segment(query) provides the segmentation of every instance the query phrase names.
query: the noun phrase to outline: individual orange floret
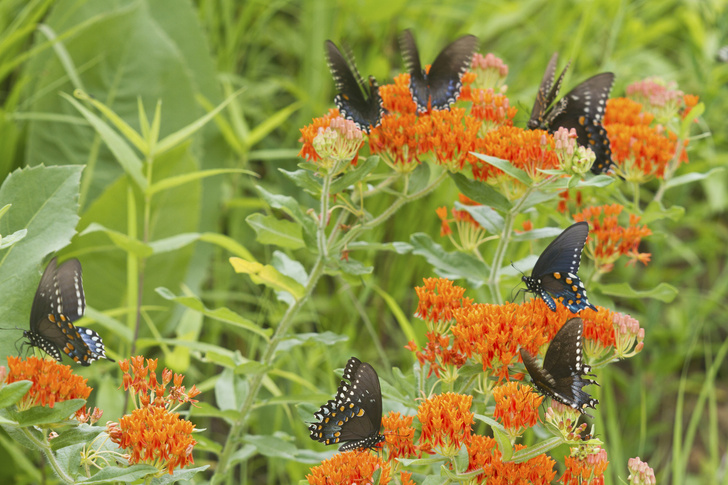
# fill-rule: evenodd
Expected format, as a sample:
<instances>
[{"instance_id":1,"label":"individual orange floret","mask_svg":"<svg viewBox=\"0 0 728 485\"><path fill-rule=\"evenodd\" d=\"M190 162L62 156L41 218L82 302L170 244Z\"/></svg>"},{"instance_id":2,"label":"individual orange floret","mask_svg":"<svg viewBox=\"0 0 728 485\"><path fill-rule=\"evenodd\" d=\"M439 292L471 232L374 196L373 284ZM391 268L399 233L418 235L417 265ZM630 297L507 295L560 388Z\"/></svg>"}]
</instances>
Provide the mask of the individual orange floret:
<instances>
[{"instance_id":1,"label":"individual orange floret","mask_svg":"<svg viewBox=\"0 0 728 485\"><path fill-rule=\"evenodd\" d=\"M453 393L445 393L432 396L420 404L417 416L422 426L422 431L420 437L420 449L426 451L435 447L440 447L440 453L445 456L454 456L458 451L461 445L469 442L471 433L471 426L474 422L473 413L471 409L473 396Z\"/></svg>"},{"instance_id":2,"label":"individual orange floret","mask_svg":"<svg viewBox=\"0 0 728 485\"><path fill-rule=\"evenodd\" d=\"M412 424L414 416L402 416L397 412L390 411L390 413L382 418L382 424L384 427L384 434L388 451L388 462L398 458L408 458L418 455L417 449L414 443L414 436L415 430Z\"/></svg>"},{"instance_id":3,"label":"individual orange floret","mask_svg":"<svg viewBox=\"0 0 728 485\"><path fill-rule=\"evenodd\" d=\"M118 444L120 448L127 450L129 454L129 464L145 463L156 467L160 470L160 474L167 473L172 474L175 468L181 468L193 463L192 451L196 441L191 437L195 426L190 422L180 418L178 414L169 412L166 408L150 406L136 409L129 415L122 416L118 423L106 423L112 441Z\"/></svg>"},{"instance_id":4,"label":"individual orange floret","mask_svg":"<svg viewBox=\"0 0 728 485\"><path fill-rule=\"evenodd\" d=\"M391 481L391 469L389 464L376 455L364 450L336 454L331 458L310 469L310 473L306 477L310 485L330 485L334 484L371 483L373 475L376 470L381 470L379 483L385 485Z\"/></svg>"},{"instance_id":5,"label":"individual orange floret","mask_svg":"<svg viewBox=\"0 0 728 485\"><path fill-rule=\"evenodd\" d=\"M18 357L8 356L7 360L9 369L5 381L9 384L17 381L26 380L33 382L31 388L17 404L19 410L25 410L37 406L47 406L53 408L56 403L76 399L87 399L92 389L86 385L87 380L74 374L70 366L61 364L54 360L42 359L32 356L25 360ZM80 412L86 411L84 407Z\"/></svg>"},{"instance_id":6,"label":"individual orange floret","mask_svg":"<svg viewBox=\"0 0 728 485\"><path fill-rule=\"evenodd\" d=\"M544 397L534 392L531 386L524 385L519 382L511 381L506 384L494 387L492 391L495 402L494 418L500 421L507 430L511 431L516 435L520 435L524 430L533 426L539 421L539 413L538 409L543 401Z\"/></svg>"}]
</instances>

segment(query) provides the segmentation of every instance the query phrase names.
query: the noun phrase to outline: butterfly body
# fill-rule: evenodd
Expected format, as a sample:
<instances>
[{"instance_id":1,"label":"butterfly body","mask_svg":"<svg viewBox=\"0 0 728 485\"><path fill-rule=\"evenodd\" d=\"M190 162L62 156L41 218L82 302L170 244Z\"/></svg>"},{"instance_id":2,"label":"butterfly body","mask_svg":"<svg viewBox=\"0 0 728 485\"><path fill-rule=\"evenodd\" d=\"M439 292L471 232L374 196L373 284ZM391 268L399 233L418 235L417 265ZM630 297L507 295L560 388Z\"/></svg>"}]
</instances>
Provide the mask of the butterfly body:
<instances>
[{"instance_id":1,"label":"butterfly body","mask_svg":"<svg viewBox=\"0 0 728 485\"><path fill-rule=\"evenodd\" d=\"M462 88L462 76L470 66L474 52L477 46L477 38L472 35L466 35L456 40L444 48L438 55L428 71L423 70L420 60L418 49L413 36L410 30L405 30L400 37L400 44L407 69L410 75L410 91L420 113L436 110L448 109L457 99Z\"/></svg>"},{"instance_id":2,"label":"butterfly body","mask_svg":"<svg viewBox=\"0 0 728 485\"><path fill-rule=\"evenodd\" d=\"M100 336L94 331L85 327L74 326L73 322L83 316L85 309L85 298L83 287L81 265L77 259L72 259L58 266L54 257L45 269L34 298L30 318L30 329L22 333L31 346L39 348L58 361L62 360L61 351L78 363L87 366L101 358L113 360L106 356L104 345Z\"/></svg>"},{"instance_id":3,"label":"butterfly body","mask_svg":"<svg viewBox=\"0 0 728 485\"><path fill-rule=\"evenodd\" d=\"M311 439L327 444L345 443L338 449L342 451L373 448L384 440L384 436L379 433L381 425L382 409L380 384L376 372L370 364L362 362L353 356L348 362L343 375L350 383L342 380L337 391L335 399L330 400L319 409L313 416L319 421L309 425Z\"/></svg>"},{"instance_id":4,"label":"butterfly body","mask_svg":"<svg viewBox=\"0 0 728 485\"><path fill-rule=\"evenodd\" d=\"M583 330L583 321L579 318L572 318L565 323L553 339L545 355L542 368L537 364L534 358L524 349L519 349L524 364L534 384L542 394L546 395L591 417L586 412L586 408L594 408L600 402L592 397L582 388L587 385L597 384L594 380L582 378L583 375L590 375L591 368L584 363L582 334Z\"/></svg>"},{"instance_id":5,"label":"butterfly body","mask_svg":"<svg viewBox=\"0 0 728 485\"><path fill-rule=\"evenodd\" d=\"M556 300L560 301L573 313L577 313L585 308L590 308L596 311L598 309L587 300L585 287L577 275L580 263L580 258L588 235L589 227L587 222L582 221L574 224L562 232L543 252L534 266L531 276L523 276L522 280L526 285L528 291L534 293L543 299L551 311L556 311Z\"/></svg>"},{"instance_id":6,"label":"butterfly body","mask_svg":"<svg viewBox=\"0 0 728 485\"><path fill-rule=\"evenodd\" d=\"M325 47L328 64L333 77L338 94L333 98L343 117L354 122L359 129L369 133L372 127L378 126L385 112L379 92L379 87L375 78L371 76L366 84L351 58L345 57L332 41L326 40Z\"/></svg>"},{"instance_id":7,"label":"butterfly body","mask_svg":"<svg viewBox=\"0 0 728 485\"><path fill-rule=\"evenodd\" d=\"M574 128L577 134L577 141L579 145L591 148L596 155L596 159L591 169L594 174L607 173L612 166L611 149L606 130L601 123L605 112L607 100L614 82L614 74L609 72L597 74L578 85L556 103L555 99L558 95L568 64L554 83L556 63L559 55L554 53L548 65L535 100L530 119L527 124L530 129L542 129L553 133L561 127L569 129Z\"/></svg>"}]
</instances>

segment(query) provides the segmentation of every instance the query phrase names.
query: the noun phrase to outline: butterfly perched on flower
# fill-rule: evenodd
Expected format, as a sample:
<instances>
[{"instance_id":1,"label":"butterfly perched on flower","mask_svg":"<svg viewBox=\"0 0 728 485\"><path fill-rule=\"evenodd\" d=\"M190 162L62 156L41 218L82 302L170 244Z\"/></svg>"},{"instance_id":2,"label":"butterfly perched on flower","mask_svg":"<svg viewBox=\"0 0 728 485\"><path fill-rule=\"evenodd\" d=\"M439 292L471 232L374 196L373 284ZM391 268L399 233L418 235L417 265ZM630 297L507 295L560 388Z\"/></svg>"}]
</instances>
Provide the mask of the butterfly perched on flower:
<instances>
[{"instance_id":1,"label":"butterfly perched on flower","mask_svg":"<svg viewBox=\"0 0 728 485\"><path fill-rule=\"evenodd\" d=\"M598 74L579 84L558 101L554 101L559 93L564 75L570 63L564 69L554 83L558 54L554 53L543 76L527 126L531 129L542 129L553 133L561 127L576 130L578 144L591 149L596 154L596 159L591 169L594 174L608 173L613 164L610 145L606 130L602 125L602 120L614 81L614 74L609 72Z\"/></svg>"},{"instance_id":2,"label":"butterfly perched on flower","mask_svg":"<svg viewBox=\"0 0 728 485\"><path fill-rule=\"evenodd\" d=\"M410 75L410 91L420 113L436 110L448 109L458 99L462 86L461 78L471 64L473 55L477 46L477 36L467 35L459 38L444 48L438 55L427 73L421 66L418 49L411 31L406 29L400 36L400 46L404 59L406 67Z\"/></svg>"},{"instance_id":3,"label":"butterfly perched on flower","mask_svg":"<svg viewBox=\"0 0 728 485\"><path fill-rule=\"evenodd\" d=\"M331 40L325 40L325 47L328 64L332 74L338 94L334 100L342 115L356 124L358 128L368 133L374 127L378 127L385 112L376 79L370 75L368 84L364 81L355 64L352 56L345 56Z\"/></svg>"},{"instance_id":4,"label":"butterfly perched on flower","mask_svg":"<svg viewBox=\"0 0 728 485\"><path fill-rule=\"evenodd\" d=\"M370 364L362 362L355 357L351 357L347 363L342 377L350 382L342 380L337 391L335 399L330 400L319 409L313 416L319 421L309 425L311 439L328 445L343 442L339 449L341 451L372 448L386 439L379 432L381 426L382 410L381 390L377 373Z\"/></svg>"},{"instance_id":5,"label":"butterfly perched on flower","mask_svg":"<svg viewBox=\"0 0 728 485\"><path fill-rule=\"evenodd\" d=\"M522 281L527 285L527 291L534 293L543 299L552 311L556 311L556 304L554 298L560 301L573 313L577 313L585 308L590 308L596 311L598 309L587 300L585 287L577 275L580 263L580 258L588 236L589 226L587 222L582 221L574 224L567 228L554 240L547 247L539 257L532 271L531 276L523 276Z\"/></svg>"},{"instance_id":6,"label":"butterfly perched on flower","mask_svg":"<svg viewBox=\"0 0 728 485\"><path fill-rule=\"evenodd\" d=\"M542 394L546 395L591 417L586 411L587 406L594 409L599 402L582 389L586 385L597 384L594 380L582 378L583 375L590 375L591 367L584 364L583 341L583 320L577 317L568 320L557 333L547 349L543 362L543 367L539 366L529 352L521 347L520 354L524 364L534 384Z\"/></svg>"},{"instance_id":7,"label":"butterfly perched on flower","mask_svg":"<svg viewBox=\"0 0 728 485\"><path fill-rule=\"evenodd\" d=\"M58 361L62 360L61 351L67 355L77 363L86 366L101 358L112 359L106 356L103 341L96 331L83 327L76 327L71 323L83 316L85 309L85 297L83 288L81 264L77 259L71 259L58 266L55 257L48 264L42 276L32 304L30 319L30 330L23 332L23 336L28 339L28 345L39 348Z\"/></svg>"}]
</instances>

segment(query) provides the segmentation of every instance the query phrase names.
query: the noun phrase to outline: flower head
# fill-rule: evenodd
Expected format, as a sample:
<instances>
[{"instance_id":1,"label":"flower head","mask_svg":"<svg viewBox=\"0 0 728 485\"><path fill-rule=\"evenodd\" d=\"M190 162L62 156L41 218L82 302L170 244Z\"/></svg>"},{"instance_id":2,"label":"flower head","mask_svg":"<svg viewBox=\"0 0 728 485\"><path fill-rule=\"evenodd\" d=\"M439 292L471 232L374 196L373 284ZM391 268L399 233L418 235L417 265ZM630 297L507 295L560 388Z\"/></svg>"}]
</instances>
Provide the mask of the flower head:
<instances>
[{"instance_id":1,"label":"flower head","mask_svg":"<svg viewBox=\"0 0 728 485\"><path fill-rule=\"evenodd\" d=\"M668 82L662 79L654 77L651 77L631 84L627 86L626 91L627 96L637 102L642 104L645 111L652 113L659 122L664 124L674 117L683 106L684 98L684 93L677 89L677 85L674 81Z\"/></svg>"},{"instance_id":2,"label":"flower head","mask_svg":"<svg viewBox=\"0 0 728 485\"><path fill-rule=\"evenodd\" d=\"M533 391L531 387L517 382L513 381L502 385L494 387L492 392L495 400L495 411L493 417L501 422L508 432L514 437L519 436L528 428L532 427L538 422L539 416L538 409L544 398Z\"/></svg>"},{"instance_id":3,"label":"flower head","mask_svg":"<svg viewBox=\"0 0 728 485\"><path fill-rule=\"evenodd\" d=\"M362 145L363 135L363 131L357 127L355 123L342 117L338 117L330 120L329 127L325 128L321 127L318 128L318 133L313 140L313 146L317 153L321 159L319 165L328 171L336 169L334 167L340 167L339 163L352 161L356 157L358 152ZM338 168L337 171L342 169Z\"/></svg>"},{"instance_id":4,"label":"flower head","mask_svg":"<svg viewBox=\"0 0 728 485\"><path fill-rule=\"evenodd\" d=\"M549 485L557 472L553 469L556 462L545 454L538 455L525 462L518 463L512 462L502 462L502 454L498 449L495 440L489 437L474 435L467 446L469 458L468 472L483 471L475 478L466 483L474 485L478 483L520 485ZM526 447L517 443L514 448L517 451Z\"/></svg>"},{"instance_id":5,"label":"flower head","mask_svg":"<svg viewBox=\"0 0 728 485\"><path fill-rule=\"evenodd\" d=\"M656 481L653 469L645 462L641 461L639 457L638 457L628 459L628 468L630 473L628 479L630 485L655 485Z\"/></svg>"},{"instance_id":6,"label":"flower head","mask_svg":"<svg viewBox=\"0 0 728 485\"><path fill-rule=\"evenodd\" d=\"M451 210L452 219L448 219L448 212L446 207L442 207L435 210L441 221L441 236L451 236L450 239L459 250L467 252L475 251L481 244L499 236L491 236L487 237L485 228L477 222L470 212L453 207ZM462 194L459 194L459 203L465 206L481 206L481 204L473 200ZM451 237L453 232L450 227L451 222L455 223L457 231L457 238Z\"/></svg>"},{"instance_id":7,"label":"flower head","mask_svg":"<svg viewBox=\"0 0 728 485\"><path fill-rule=\"evenodd\" d=\"M417 455L417 451L414 442L414 434L415 430L412 424L414 416L401 416L399 412L391 412L382 418L382 424L385 430L384 434L386 441L388 451L388 461L398 458L408 458Z\"/></svg>"},{"instance_id":8,"label":"flower head","mask_svg":"<svg viewBox=\"0 0 728 485\"><path fill-rule=\"evenodd\" d=\"M505 92L506 88L505 84L505 80L508 74L508 67L501 59L490 53L484 56L479 53L475 53L472 60L472 72L477 76L474 82L475 86L479 89L492 89L490 90Z\"/></svg>"},{"instance_id":9,"label":"flower head","mask_svg":"<svg viewBox=\"0 0 728 485\"><path fill-rule=\"evenodd\" d=\"M608 463L606 450L597 446L585 445L572 448L572 454L565 458L566 471L562 476L560 480L566 485L600 485L604 483L603 475L606 470Z\"/></svg>"},{"instance_id":10,"label":"flower head","mask_svg":"<svg viewBox=\"0 0 728 485\"><path fill-rule=\"evenodd\" d=\"M361 483L371 483L373 475L376 470L381 470L380 484L385 485L391 481L391 470L390 465L379 457L367 451L358 450L339 453L317 466L311 468L310 473L306 477L310 485L321 485Z\"/></svg>"},{"instance_id":11,"label":"flower head","mask_svg":"<svg viewBox=\"0 0 728 485\"><path fill-rule=\"evenodd\" d=\"M131 389L132 396L138 398L134 402L137 407L151 406L164 407L173 410L183 404L188 402L194 405L197 401L193 399L201 392L194 386L188 391L182 384L185 375L175 374L165 368L162 373L162 382L158 381L156 373L157 359L146 359L146 366L144 356L135 356L128 360L119 361L119 365L123 373L123 386L125 390ZM171 382L171 387L166 389Z\"/></svg>"},{"instance_id":12,"label":"flower head","mask_svg":"<svg viewBox=\"0 0 728 485\"><path fill-rule=\"evenodd\" d=\"M332 120L340 117L338 109L330 109L328 114L319 118L314 118L312 124L306 126L300 129L301 137L299 140L303 145L298 155L303 158L312 162L316 162L321 159L313 144L315 137L319 134L319 130L328 128Z\"/></svg>"},{"instance_id":13,"label":"flower head","mask_svg":"<svg viewBox=\"0 0 728 485\"><path fill-rule=\"evenodd\" d=\"M130 456L129 461L131 465L139 463L149 464L158 467L160 475L167 473L172 474L175 468L180 468L193 463L192 450L197 441L191 437L195 426L190 422L180 418L177 413L172 413L161 407L148 406L133 411L130 415L126 415L120 418L118 423L107 423L107 431L112 441L118 444L120 448L128 450Z\"/></svg>"},{"instance_id":14,"label":"flower head","mask_svg":"<svg viewBox=\"0 0 728 485\"><path fill-rule=\"evenodd\" d=\"M561 126L554 134L554 147L560 162L561 169L571 175L582 175L588 172L596 159L596 156L592 150L578 145L576 131L573 127L569 130Z\"/></svg>"},{"instance_id":15,"label":"flower head","mask_svg":"<svg viewBox=\"0 0 728 485\"><path fill-rule=\"evenodd\" d=\"M471 426L474 422L473 413L470 409L472 405L472 395L467 395L451 393L445 393L430 397L418 407L418 419L422 425L422 432L420 438L420 448L426 450L436 447L440 447L440 453L445 456L455 456L462 444L470 442Z\"/></svg>"},{"instance_id":16,"label":"flower head","mask_svg":"<svg viewBox=\"0 0 728 485\"><path fill-rule=\"evenodd\" d=\"M92 389L86 385L87 380L73 373L70 366L61 364L54 360L41 359L32 356L25 360L9 355L7 359L9 369L6 379L6 383L10 383L23 380L32 381L32 387L18 403L19 410L25 410L37 406L46 406L53 408L55 403L75 399L87 399Z\"/></svg>"},{"instance_id":17,"label":"flower head","mask_svg":"<svg viewBox=\"0 0 728 485\"><path fill-rule=\"evenodd\" d=\"M644 342L645 332L644 328L640 328L638 321L630 316L618 313L614 313L613 319L615 330L615 357L621 359L632 357L641 351L644 346Z\"/></svg>"}]
</instances>

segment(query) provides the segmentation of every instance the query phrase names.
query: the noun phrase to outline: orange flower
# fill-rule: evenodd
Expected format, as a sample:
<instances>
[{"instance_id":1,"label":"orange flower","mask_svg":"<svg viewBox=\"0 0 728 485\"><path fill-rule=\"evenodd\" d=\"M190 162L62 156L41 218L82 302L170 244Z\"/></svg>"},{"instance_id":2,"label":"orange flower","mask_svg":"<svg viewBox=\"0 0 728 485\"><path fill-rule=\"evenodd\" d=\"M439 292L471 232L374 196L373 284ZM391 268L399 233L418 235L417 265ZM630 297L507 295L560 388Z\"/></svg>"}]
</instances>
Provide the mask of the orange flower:
<instances>
[{"instance_id":1,"label":"orange flower","mask_svg":"<svg viewBox=\"0 0 728 485\"><path fill-rule=\"evenodd\" d=\"M572 455L565 458L565 465L566 469L560 480L566 485L603 485L604 481L603 475L606 470L608 463L606 450L588 445L583 445L578 447L572 448Z\"/></svg>"},{"instance_id":2,"label":"orange flower","mask_svg":"<svg viewBox=\"0 0 728 485\"><path fill-rule=\"evenodd\" d=\"M46 406L53 408L55 403L75 399L87 399L92 389L86 385L87 380L73 373L70 366L63 365L54 360L39 359L33 355L26 360L8 355L7 359L9 370L5 380L9 384L17 381L26 380L33 382L31 388L17 404L19 410L25 410L37 406ZM85 413L85 407L78 412Z\"/></svg>"},{"instance_id":3,"label":"orange flower","mask_svg":"<svg viewBox=\"0 0 728 485\"><path fill-rule=\"evenodd\" d=\"M112 441L118 444L121 449L129 450L129 464L145 463L155 466L160 470L160 475L164 473L172 474L175 468L180 468L193 463L192 451L196 442L191 435L195 426L190 422L180 418L178 414L170 412L164 408L151 406L133 410L132 414L123 416L118 423L107 423L107 431Z\"/></svg>"},{"instance_id":4,"label":"orange flower","mask_svg":"<svg viewBox=\"0 0 728 485\"><path fill-rule=\"evenodd\" d=\"M416 313L418 317L434 323L445 322L450 322L453 318L453 310L462 307L466 307L472 304L472 299L464 297L465 288L453 285L453 281L443 278L423 278L424 286L415 288L419 301L418 307Z\"/></svg>"},{"instance_id":5,"label":"orange flower","mask_svg":"<svg viewBox=\"0 0 728 485\"><path fill-rule=\"evenodd\" d=\"M629 226L619 226L618 217L625 208L618 204L587 207L580 213L573 216L575 221L589 221L590 229L589 238L587 244L587 254L595 263L599 271L608 272L612 270L615 261L622 255L628 255L632 263L638 260L646 263L649 259L649 254L637 251L642 238L652 234L648 226L638 226L640 218L635 215L629 215Z\"/></svg>"},{"instance_id":6,"label":"orange flower","mask_svg":"<svg viewBox=\"0 0 728 485\"><path fill-rule=\"evenodd\" d=\"M543 401L543 397L534 392L530 386L524 385L518 382L513 381L506 384L494 387L492 392L495 400L495 405L494 418L500 421L507 430L512 431L516 435L520 435L525 429L533 426L538 422L539 418L538 408Z\"/></svg>"},{"instance_id":7,"label":"orange flower","mask_svg":"<svg viewBox=\"0 0 728 485\"><path fill-rule=\"evenodd\" d=\"M300 129L301 137L298 141L303 144L298 156L315 163L321 158L316 151L313 145L314 138L319 134L319 128L324 129L328 128L333 119L340 117L338 109L330 109L328 114L319 118L314 118L312 124L306 126Z\"/></svg>"},{"instance_id":8,"label":"orange flower","mask_svg":"<svg viewBox=\"0 0 728 485\"><path fill-rule=\"evenodd\" d=\"M414 416L402 416L397 412L390 411L388 415L382 418L382 424L385 430L384 434L389 452L388 455L388 462L400 457L407 458L417 455L417 451L414 442L414 434L415 430L412 424Z\"/></svg>"},{"instance_id":9,"label":"orange flower","mask_svg":"<svg viewBox=\"0 0 728 485\"><path fill-rule=\"evenodd\" d=\"M502 94L497 94L491 89L477 89L472 92L471 97L473 102L470 113L473 117L481 122L478 134L481 136L501 126L512 126L513 119L517 113L517 109L511 106L508 98Z\"/></svg>"},{"instance_id":10,"label":"orange flower","mask_svg":"<svg viewBox=\"0 0 728 485\"><path fill-rule=\"evenodd\" d=\"M462 444L470 442L471 426L474 422L473 414L470 410L472 403L472 395L466 395L451 393L445 393L430 397L418 407L418 419L422 425L422 432L420 438L420 448L426 451L434 447L441 447L441 454L447 456L454 456Z\"/></svg>"},{"instance_id":11,"label":"orange flower","mask_svg":"<svg viewBox=\"0 0 728 485\"><path fill-rule=\"evenodd\" d=\"M123 373L123 386L125 390L131 389L132 396L139 397L134 402L137 407L144 407L150 405L161 407L166 407L173 410L185 403L189 402L194 405L197 401L192 399L201 393L194 385L188 392L182 384L185 375L175 374L165 368L162 373L162 383L158 382L155 371L158 363L156 359L146 359L146 365L144 365L145 360L143 356L135 356L128 360L119 361L119 365ZM165 398L166 389L170 382L174 384L168 389L168 394Z\"/></svg>"},{"instance_id":12,"label":"orange flower","mask_svg":"<svg viewBox=\"0 0 728 485\"><path fill-rule=\"evenodd\" d=\"M418 485L412 479L412 473L411 473L403 471L400 473L400 477L401 485Z\"/></svg>"},{"instance_id":13,"label":"orange flower","mask_svg":"<svg viewBox=\"0 0 728 485\"><path fill-rule=\"evenodd\" d=\"M497 448L495 440L489 437L474 435L467 446L469 458L468 472L482 470L481 474L477 475L477 483L486 483L490 485L513 485L550 484L556 473L554 469L555 461L544 454L539 455L525 462L519 463L509 462L503 463L501 460L502 454ZM526 447L517 443L514 449L519 450Z\"/></svg>"},{"instance_id":14,"label":"orange flower","mask_svg":"<svg viewBox=\"0 0 728 485\"><path fill-rule=\"evenodd\" d=\"M312 468L306 478L310 485L323 485L359 483L365 484L371 482L374 473L378 468L381 472L379 484L385 485L391 481L391 472L390 465L374 454L360 450L336 454L331 458Z\"/></svg>"},{"instance_id":15,"label":"orange flower","mask_svg":"<svg viewBox=\"0 0 728 485\"><path fill-rule=\"evenodd\" d=\"M692 109L697 105L699 101L699 97L696 95L685 94L683 100L685 108L682 114L682 118L685 119L689 114Z\"/></svg>"}]
</instances>

